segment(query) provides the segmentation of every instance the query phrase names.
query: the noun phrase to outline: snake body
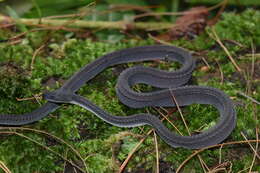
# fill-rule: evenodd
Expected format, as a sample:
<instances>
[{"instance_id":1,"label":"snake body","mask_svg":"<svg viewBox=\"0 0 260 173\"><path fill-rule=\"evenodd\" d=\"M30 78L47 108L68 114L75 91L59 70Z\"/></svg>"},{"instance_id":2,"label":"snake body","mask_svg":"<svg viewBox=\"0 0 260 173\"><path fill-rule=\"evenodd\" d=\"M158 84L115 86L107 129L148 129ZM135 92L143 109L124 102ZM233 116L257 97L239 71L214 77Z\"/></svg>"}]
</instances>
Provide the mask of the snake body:
<instances>
[{"instance_id":1,"label":"snake body","mask_svg":"<svg viewBox=\"0 0 260 173\"><path fill-rule=\"evenodd\" d=\"M219 143L225 139L230 134L234 128L236 123L236 113L232 102L227 95L218 89L204 86L184 86L189 80L195 67L195 63L190 53L182 49L172 46L155 45L151 46L143 46L116 51L105 55L87 65L74 75L60 88L52 92L48 92L44 94L44 99L49 100L46 104L32 112L21 115L0 115L0 125L22 125L34 122L39 120L60 107L62 103L69 103L78 105L90 111L106 122L119 127L134 127L144 125L149 125L153 127L158 135L167 143L173 147L181 147L193 149L200 148ZM119 76L116 88L117 95L121 102L130 107L135 108L140 108L148 106L154 106L173 107L177 104L181 107L195 103L200 104L209 104L215 107L220 112L220 118L215 126L199 134L188 136L181 136L174 133L164 126L160 120L156 116L149 114L138 114L127 116L115 116L108 113L85 98L76 94L77 90L94 77L105 69L109 67L124 63L147 61L150 60L159 60L176 61L183 65L179 70L173 71L165 71L148 67L137 66L124 70ZM144 83L161 89L160 90L142 93L136 92L130 88L139 83ZM177 102L173 102L173 96Z\"/></svg>"}]
</instances>

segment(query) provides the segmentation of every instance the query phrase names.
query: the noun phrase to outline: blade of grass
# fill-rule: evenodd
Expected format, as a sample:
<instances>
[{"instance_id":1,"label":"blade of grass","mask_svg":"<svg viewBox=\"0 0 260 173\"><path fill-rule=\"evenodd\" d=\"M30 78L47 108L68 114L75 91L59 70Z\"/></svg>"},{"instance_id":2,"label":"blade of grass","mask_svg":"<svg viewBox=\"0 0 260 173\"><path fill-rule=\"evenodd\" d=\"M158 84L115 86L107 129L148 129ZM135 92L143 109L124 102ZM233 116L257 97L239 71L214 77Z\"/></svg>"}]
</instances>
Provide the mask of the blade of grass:
<instances>
[{"instance_id":1,"label":"blade of grass","mask_svg":"<svg viewBox=\"0 0 260 173\"><path fill-rule=\"evenodd\" d=\"M242 72L242 71L241 69L235 61L234 58L233 58L228 50L224 45L218 36L214 28L212 26L211 30L213 34L213 37L212 34L208 33L210 37L216 41L222 48L227 55L228 57L231 61L233 65L234 65L237 70L237 71Z\"/></svg>"}]
</instances>

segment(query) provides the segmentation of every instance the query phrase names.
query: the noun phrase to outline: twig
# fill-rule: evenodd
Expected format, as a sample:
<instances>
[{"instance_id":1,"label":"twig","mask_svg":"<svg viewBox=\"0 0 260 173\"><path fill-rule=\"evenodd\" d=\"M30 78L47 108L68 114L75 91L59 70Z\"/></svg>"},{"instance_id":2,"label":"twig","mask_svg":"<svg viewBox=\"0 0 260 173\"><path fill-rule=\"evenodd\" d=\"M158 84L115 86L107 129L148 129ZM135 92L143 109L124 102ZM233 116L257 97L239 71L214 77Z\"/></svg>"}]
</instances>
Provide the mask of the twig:
<instances>
[{"instance_id":1,"label":"twig","mask_svg":"<svg viewBox=\"0 0 260 173\"><path fill-rule=\"evenodd\" d=\"M222 160L222 150L223 146L222 144L219 150L219 164L221 164Z\"/></svg>"},{"instance_id":2,"label":"twig","mask_svg":"<svg viewBox=\"0 0 260 173\"><path fill-rule=\"evenodd\" d=\"M182 120L189 135L191 136L191 134L186 122L183 115L181 110L173 93L171 89L169 89L172 97L170 98L172 98L174 103L176 106L181 116Z\"/></svg>"},{"instance_id":3,"label":"twig","mask_svg":"<svg viewBox=\"0 0 260 173\"><path fill-rule=\"evenodd\" d=\"M63 173L65 173L66 166L67 162L64 162L63 171ZM68 151L66 148L65 155L66 160L67 159Z\"/></svg>"},{"instance_id":4,"label":"twig","mask_svg":"<svg viewBox=\"0 0 260 173\"><path fill-rule=\"evenodd\" d=\"M201 58L208 68L210 69L210 65L209 64L203 56L202 58Z\"/></svg>"},{"instance_id":5,"label":"twig","mask_svg":"<svg viewBox=\"0 0 260 173\"><path fill-rule=\"evenodd\" d=\"M252 58L253 54L245 54L244 57L248 58ZM258 58L259 60L260 56L260 53L255 53L254 55L256 59Z\"/></svg>"},{"instance_id":6,"label":"twig","mask_svg":"<svg viewBox=\"0 0 260 173\"><path fill-rule=\"evenodd\" d=\"M35 60L36 57L39 53L45 46L45 44L43 44L38 48L37 48L33 54L30 67L30 70L33 70L34 67L33 67Z\"/></svg>"},{"instance_id":7,"label":"twig","mask_svg":"<svg viewBox=\"0 0 260 173\"><path fill-rule=\"evenodd\" d=\"M179 132L179 130L167 117L159 110L155 108L161 116L163 116L174 128L179 134L183 136L183 134L182 134L180 130Z\"/></svg>"},{"instance_id":8,"label":"twig","mask_svg":"<svg viewBox=\"0 0 260 173\"><path fill-rule=\"evenodd\" d=\"M173 45L169 42L167 42L163 40L157 38L153 36L149 33L148 32L148 37L155 41L156 42L160 43L160 44L172 46Z\"/></svg>"},{"instance_id":9,"label":"twig","mask_svg":"<svg viewBox=\"0 0 260 173\"><path fill-rule=\"evenodd\" d=\"M41 20L41 24L39 24L39 19L35 18L28 19L26 18L21 18L17 19L11 19L15 22L19 22L25 25L42 27L51 26L57 26L57 27L66 25L67 27L84 28L93 28L114 29L127 29L128 26L131 26L131 28L146 30L153 29L165 29L170 28L174 25L172 23L162 22L129 22L131 23L124 21L96 21L76 20L68 23L68 20L62 19L43 19ZM7 18L4 16L0 16L0 22L4 21Z\"/></svg>"},{"instance_id":10,"label":"twig","mask_svg":"<svg viewBox=\"0 0 260 173\"><path fill-rule=\"evenodd\" d=\"M249 75L249 79L247 83L248 85L247 89L248 87L248 92L246 93L250 94L251 92L252 82L254 75L254 73L255 69L254 71L255 67L255 50L254 45L252 40L251 42L252 56L251 70L251 74Z\"/></svg>"},{"instance_id":11,"label":"twig","mask_svg":"<svg viewBox=\"0 0 260 173\"><path fill-rule=\"evenodd\" d=\"M215 60L219 68L221 79L221 83L222 85L224 81L224 77L223 72L219 63L218 60Z\"/></svg>"},{"instance_id":12,"label":"twig","mask_svg":"<svg viewBox=\"0 0 260 173\"><path fill-rule=\"evenodd\" d=\"M221 41L217 34L216 33L215 29L213 28L211 29L214 36L211 36L211 34L208 35L210 36L220 45L227 55L237 70L240 72L242 71L235 61L234 58L233 58L228 50Z\"/></svg>"},{"instance_id":13,"label":"twig","mask_svg":"<svg viewBox=\"0 0 260 173\"><path fill-rule=\"evenodd\" d=\"M259 105L260 105L260 102L249 96L244 93L239 91L238 93L237 91L238 94L245 97L255 103Z\"/></svg>"},{"instance_id":14,"label":"twig","mask_svg":"<svg viewBox=\"0 0 260 173\"><path fill-rule=\"evenodd\" d=\"M186 128L186 130L187 130L189 135L191 135L191 134L188 127L184 118L181 110L173 93L171 89L169 89L170 92L172 97L171 97L173 101L173 102L176 106L178 110L178 111L180 114L183 122Z\"/></svg>"},{"instance_id":15,"label":"twig","mask_svg":"<svg viewBox=\"0 0 260 173\"><path fill-rule=\"evenodd\" d=\"M41 99L41 95L43 94L39 93L41 94L37 94L32 97L24 98L16 98L17 101L23 101L33 100L37 99L35 100L40 99Z\"/></svg>"},{"instance_id":16,"label":"twig","mask_svg":"<svg viewBox=\"0 0 260 173\"><path fill-rule=\"evenodd\" d=\"M251 173L256 159L257 156L260 161L260 158L257 152L258 150L258 144L260 143L256 142L256 147L254 153L254 154L251 165L249 171ZM258 140L258 127L256 127L256 140Z\"/></svg>"},{"instance_id":17,"label":"twig","mask_svg":"<svg viewBox=\"0 0 260 173\"><path fill-rule=\"evenodd\" d=\"M157 134L156 135L155 130L153 130L154 136L155 147L156 153L156 173L159 173L159 169L160 171L159 166L159 152L158 147Z\"/></svg>"},{"instance_id":18,"label":"twig","mask_svg":"<svg viewBox=\"0 0 260 173\"><path fill-rule=\"evenodd\" d=\"M6 165L1 161L0 162L0 168L6 173L12 173Z\"/></svg>"},{"instance_id":19,"label":"twig","mask_svg":"<svg viewBox=\"0 0 260 173\"><path fill-rule=\"evenodd\" d=\"M242 170L238 171L238 173L241 173L251 168L249 167L246 168ZM249 173L250 173L250 172L249 171Z\"/></svg>"},{"instance_id":20,"label":"twig","mask_svg":"<svg viewBox=\"0 0 260 173\"><path fill-rule=\"evenodd\" d=\"M253 143L260 142L260 140L245 140L243 141L235 141L219 144L213 145L206 147L205 147L201 149L196 151L184 160L177 169L176 172L177 173L179 173L186 163L192 159L193 157L206 150L209 149L223 146L235 144L242 144L246 143L250 142L248 143Z\"/></svg>"}]
</instances>

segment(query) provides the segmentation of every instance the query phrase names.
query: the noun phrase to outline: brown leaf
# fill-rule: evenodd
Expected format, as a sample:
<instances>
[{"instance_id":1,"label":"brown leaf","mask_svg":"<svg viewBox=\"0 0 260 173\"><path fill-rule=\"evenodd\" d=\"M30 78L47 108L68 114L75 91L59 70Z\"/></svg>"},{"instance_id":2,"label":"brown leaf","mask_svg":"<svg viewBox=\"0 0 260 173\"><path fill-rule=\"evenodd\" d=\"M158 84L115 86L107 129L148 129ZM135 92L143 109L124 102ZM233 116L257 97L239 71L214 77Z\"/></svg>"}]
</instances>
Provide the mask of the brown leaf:
<instances>
[{"instance_id":1,"label":"brown leaf","mask_svg":"<svg viewBox=\"0 0 260 173\"><path fill-rule=\"evenodd\" d=\"M177 19L175 24L173 28L169 29L170 30L166 33L158 36L158 39L166 40L167 41L176 39L184 37L185 38L193 38L200 34L200 33L204 31L204 30L207 25L207 18L209 14L208 10L207 8L202 6L203 7L196 7L189 9L191 10L186 11L186 14L182 16Z\"/></svg>"}]
</instances>

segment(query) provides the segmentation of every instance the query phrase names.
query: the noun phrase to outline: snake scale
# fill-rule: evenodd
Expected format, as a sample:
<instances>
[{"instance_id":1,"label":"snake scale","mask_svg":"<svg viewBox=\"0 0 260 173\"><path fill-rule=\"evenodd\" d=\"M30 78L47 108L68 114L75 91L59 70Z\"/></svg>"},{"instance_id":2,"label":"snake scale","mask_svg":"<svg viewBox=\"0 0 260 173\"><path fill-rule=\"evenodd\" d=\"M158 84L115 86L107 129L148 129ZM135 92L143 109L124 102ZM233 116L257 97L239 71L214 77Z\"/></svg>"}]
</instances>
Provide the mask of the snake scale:
<instances>
[{"instance_id":1,"label":"snake scale","mask_svg":"<svg viewBox=\"0 0 260 173\"><path fill-rule=\"evenodd\" d=\"M134 127L144 125L149 125L153 127L158 135L167 143L173 147L180 147L196 149L219 143L225 139L232 131L236 124L236 114L233 103L225 93L215 88L205 86L185 85L190 79L195 66L195 62L190 53L183 49L172 46L156 45L150 46L143 46L116 51L105 55L99 58L82 68L69 79L65 83L62 87L54 91L45 93L43 98L48 101L46 104L30 113L26 113L21 115L11 115L0 114L0 125L5 125L18 126L36 122L59 108L64 103L68 103L78 105L88 110L106 122L119 127ZM218 110L220 117L216 124L212 127L206 130L201 133L190 136L180 136L166 128L156 116L144 113L127 116L115 116L108 113L82 96L77 95L76 91L86 83L105 69L112 66L125 63L134 62L149 61L152 60L158 60L177 61L182 65L181 68L175 71L165 71L149 67L137 66L132 67L125 70L120 74L116 87L116 92L120 101L124 104L132 108L140 108L148 106L163 107L173 107L177 104L180 106L186 106L194 103L199 104L209 104L213 106ZM139 83L143 83L160 89L155 91L142 93L134 91L131 87ZM173 95L177 102L173 101Z\"/></svg>"}]
</instances>

